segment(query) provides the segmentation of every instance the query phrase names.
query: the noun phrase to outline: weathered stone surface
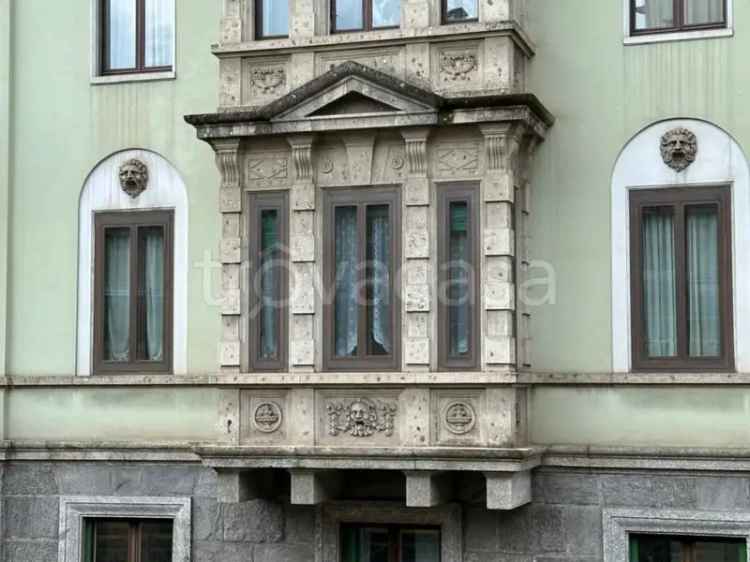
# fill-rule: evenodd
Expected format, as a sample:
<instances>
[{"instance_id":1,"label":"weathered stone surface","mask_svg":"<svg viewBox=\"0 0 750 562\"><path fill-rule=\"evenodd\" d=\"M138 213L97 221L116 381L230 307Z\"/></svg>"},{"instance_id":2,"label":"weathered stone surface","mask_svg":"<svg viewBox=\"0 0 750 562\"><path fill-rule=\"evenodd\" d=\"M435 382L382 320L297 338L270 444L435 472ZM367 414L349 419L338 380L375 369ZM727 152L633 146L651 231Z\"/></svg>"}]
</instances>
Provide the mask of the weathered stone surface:
<instances>
[{"instance_id":1,"label":"weathered stone surface","mask_svg":"<svg viewBox=\"0 0 750 562\"><path fill-rule=\"evenodd\" d=\"M285 536L284 538L286 543L302 543L311 544L315 538L315 530L316 510L314 507L300 506L285 506Z\"/></svg>"},{"instance_id":2,"label":"weathered stone surface","mask_svg":"<svg viewBox=\"0 0 750 562\"><path fill-rule=\"evenodd\" d=\"M465 544L473 550L482 551L497 552L499 547L498 520L498 512L490 512L485 509L479 508L470 508L465 510L464 514L465 536Z\"/></svg>"},{"instance_id":3,"label":"weathered stone surface","mask_svg":"<svg viewBox=\"0 0 750 562\"><path fill-rule=\"evenodd\" d=\"M54 466L46 463L10 463L6 468L3 476L2 485L3 495L43 495L56 494L58 491L58 485L55 476Z\"/></svg>"},{"instance_id":4,"label":"weathered stone surface","mask_svg":"<svg viewBox=\"0 0 750 562\"><path fill-rule=\"evenodd\" d=\"M57 542L43 541L24 542L8 541L3 545L4 556L3 560L6 562L56 562L58 558L58 547Z\"/></svg>"},{"instance_id":5,"label":"weathered stone surface","mask_svg":"<svg viewBox=\"0 0 750 562\"><path fill-rule=\"evenodd\" d=\"M259 543L270 542L278 542L282 540L284 535L284 515L282 505L264 500L255 500L247 502L222 505L224 529L224 541L247 541Z\"/></svg>"},{"instance_id":6,"label":"weathered stone surface","mask_svg":"<svg viewBox=\"0 0 750 562\"><path fill-rule=\"evenodd\" d=\"M405 340L404 347L405 347L404 352L405 361L407 365L429 365L430 361L430 338L409 338Z\"/></svg>"},{"instance_id":7,"label":"weathered stone surface","mask_svg":"<svg viewBox=\"0 0 750 562\"><path fill-rule=\"evenodd\" d=\"M193 499L192 529L193 541L216 540L220 540L221 536L221 511L217 500L206 498Z\"/></svg>"},{"instance_id":8,"label":"weathered stone surface","mask_svg":"<svg viewBox=\"0 0 750 562\"><path fill-rule=\"evenodd\" d=\"M637 474L605 475L601 476L601 490L603 503L608 506L658 507L665 508L671 507L683 509L695 508L697 501L696 479L692 478L650 473L652 474Z\"/></svg>"},{"instance_id":9,"label":"weathered stone surface","mask_svg":"<svg viewBox=\"0 0 750 562\"><path fill-rule=\"evenodd\" d=\"M254 562L309 562L315 559L314 552L312 544L307 545L299 544L294 545L282 544L260 544L255 546L254 555Z\"/></svg>"},{"instance_id":10,"label":"weathered stone surface","mask_svg":"<svg viewBox=\"0 0 750 562\"><path fill-rule=\"evenodd\" d=\"M499 552L507 554L525 554L533 551L530 542L530 525L531 506L526 506L510 512L497 512L499 547Z\"/></svg>"},{"instance_id":11,"label":"weathered stone surface","mask_svg":"<svg viewBox=\"0 0 750 562\"><path fill-rule=\"evenodd\" d=\"M585 556L597 557L601 560L602 552L602 515L600 507L590 506L565 506L563 514L563 529L564 543L567 547L568 552L573 555L574 559L578 560Z\"/></svg>"},{"instance_id":12,"label":"weathered stone surface","mask_svg":"<svg viewBox=\"0 0 750 562\"><path fill-rule=\"evenodd\" d=\"M197 562L253 562L253 556L254 544L250 543L199 542L195 542L193 549L193 559Z\"/></svg>"},{"instance_id":13,"label":"weathered stone surface","mask_svg":"<svg viewBox=\"0 0 750 562\"><path fill-rule=\"evenodd\" d=\"M542 504L535 504L530 507L530 513L531 547L534 553L543 553L564 551L565 547L563 537L563 509L558 506L553 506Z\"/></svg>"},{"instance_id":14,"label":"weathered stone surface","mask_svg":"<svg viewBox=\"0 0 750 562\"><path fill-rule=\"evenodd\" d=\"M715 510L723 510L750 509L750 500L748 486L749 482L747 477L731 476L701 478L697 482L697 505L698 509Z\"/></svg>"},{"instance_id":15,"label":"weathered stone surface","mask_svg":"<svg viewBox=\"0 0 750 562\"><path fill-rule=\"evenodd\" d=\"M3 505L5 534L6 538L31 539L55 539L58 535L58 498L53 496L12 496L4 499Z\"/></svg>"},{"instance_id":16,"label":"weathered stone surface","mask_svg":"<svg viewBox=\"0 0 750 562\"><path fill-rule=\"evenodd\" d=\"M533 480L534 500L550 504L599 505L598 477L590 472L563 472L542 470L535 472Z\"/></svg>"}]
</instances>

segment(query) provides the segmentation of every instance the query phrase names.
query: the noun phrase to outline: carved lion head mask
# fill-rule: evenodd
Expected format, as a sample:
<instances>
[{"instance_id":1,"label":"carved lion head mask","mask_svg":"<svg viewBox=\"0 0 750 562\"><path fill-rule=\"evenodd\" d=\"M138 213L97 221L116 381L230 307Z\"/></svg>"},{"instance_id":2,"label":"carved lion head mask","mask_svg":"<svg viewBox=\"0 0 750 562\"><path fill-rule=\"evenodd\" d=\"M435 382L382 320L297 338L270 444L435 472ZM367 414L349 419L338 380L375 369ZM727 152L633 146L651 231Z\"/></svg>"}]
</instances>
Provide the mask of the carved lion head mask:
<instances>
[{"instance_id":1,"label":"carved lion head mask","mask_svg":"<svg viewBox=\"0 0 750 562\"><path fill-rule=\"evenodd\" d=\"M685 128L675 128L664 134L661 139L661 155L666 165L678 172L682 172L695 161L698 149L697 139L694 133Z\"/></svg>"},{"instance_id":2,"label":"carved lion head mask","mask_svg":"<svg viewBox=\"0 0 750 562\"><path fill-rule=\"evenodd\" d=\"M122 190L132 198L138 197L142 192L146 190L149 178L148 166L138 159L130 159L122 164L119 171L119 178Z\"/></svg>"}]
</instances>

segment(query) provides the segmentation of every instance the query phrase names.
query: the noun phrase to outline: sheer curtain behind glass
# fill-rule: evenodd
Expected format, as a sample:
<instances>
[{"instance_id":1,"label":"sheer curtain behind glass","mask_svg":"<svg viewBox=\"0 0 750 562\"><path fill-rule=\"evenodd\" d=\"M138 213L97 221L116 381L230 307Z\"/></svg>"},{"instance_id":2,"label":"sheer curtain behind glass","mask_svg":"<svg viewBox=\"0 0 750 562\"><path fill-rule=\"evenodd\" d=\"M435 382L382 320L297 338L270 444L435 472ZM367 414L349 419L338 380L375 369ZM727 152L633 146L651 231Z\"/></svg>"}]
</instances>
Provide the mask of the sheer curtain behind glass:
<instances>
[{"instance_id":1,"label":"sheer curtain behind glass","mask_svg":"<svg viewBox=\"0 0 750 562\"><path fill-rule=\"evenodd\" d=\"M670 28L676 25L673 0L635 0L635 30Z\"/></svg>"},{"instance_id":2,"label":"sheer curtain behind glass","mask_svg":"<svg viewBox=\"0 0 750 562\"><path fill-rule=\"evenodd\" d=\"M126 228L114 228L106 230L105 241L104 304L104 361L128 361L130 353L129 337L130 315L130 231Z\"/></svg>"},{"instance_id":3,"label":"sheer curtain behind glass","mask_svg":"<svg viewBox=\"0 0 750 562\"><path fill-rule=\"evenodd\" d=\"M279 245L278 214L276 210L266 210L261 212L261 262L260 266L261 274L261 310L260 333L260 354L263 359L273 359L278 357L277 318L277 309L280 305L279 300L280 279L277 260L279 259Z\"/></svg>"},{"instance_id":4,"label":"sheer curtain behind glass","mask_svg":"<svg viewBox=\"0 0 750 562\"><path fill-rule=\"evenodd\" d=\"M108 66L110 70L121 70L134 68L136 64L136 0L106 0L107 15L108 45Z\"/></svg>"},{"instance_id":5,"label":"sheer curtain behind glass","mask_svg":"<svg viewBox=\"0 0 750 562\"><path fill-rule=\"evenodd\" d=\"M687 255L688 311L689 353L694 357L714 357L720 355L721 350L719 282L718 229L718 213L715 207L696 206L688 208L686 215Z\"/></svg>"},{"instance_id":6,"label":"sheer curtain behind glass","mask_svg":"<svg viewBox=\"0 0 750 562\"><path fill-rule=\"evenodd\" d=\"M449 271L448 303L449 317L449 357L459 357L466 354L469 350L469 281L470 277L468 257L468 205L464 202L455 202L450 204Z\"/></svg>"},{"instance_id":7,"label":"sheer curtain behind glass","mask_svg":"<svg viewBox=\"0 0 750 562\"><path fill-rule=\"evenodd\" d=\"M153 361L162 361L164 357L164 284L164 235L162 227L148 227L140 230L144 254L143 259L143 287L145 303L143 309L145 313L145 341L142 347L145 352L145 359Z\"/></svg>"},{"instance_id":8,"label":"sheer curtain behind glass","mask_svg":"<svg viewBox=\"0 0 750 562\"><path fill-rule=\"evenodd\" d=\"M374 28L385 27L397 27L400 23L401 4L400 0L373 0L372 11L372 24Z\"/></svg>"},{"instance_id":9,"label":"sheer curtain behind glass","mask_svg":"<svg viewBox=\"0 0 750 562\"><path fill-rule=\"evenodd\" d=\"M357 218L357 207L336 207L335 212L335 328L335 355L340 357L355 356L357 351L358 333L358 281L357 277L359 256L358 251Z\"/></svg>"},{"instance_id":10,"label":"sheer curtain behind glass","mask_svg":"<svg viewBox=\"0 0 750 562\"><path fill-rule=\"evenodd\" d=\"M171 67L173 63L173 48L174 36L172 3L176 0L145 0L145 67Z\"/></svg>"},{"instance_id":11,"label":"sheer curtain behind glass","mask_svg":"<svg viewBox=\"0 0 750 562\"><path fill-rule=\"evenodd\" d=\"M391 239L389 207L385 205L367 207L367 253L368 267L370 274L368 281L368 329L369 353L378 355L390 354L392 350L391 339L390 258Z\"/></svg>"},{"instance_id":12,"label":"sheer curtain behind glass","mask_svg":"<svg viewBox=\"0 0 750 562\"><path fill-rule=\"evenodd\" d=\"M676 279L674 237L674 223L671 208L651 208L644 210L642 232L643 246L642 250L643 268L643 280L644 312L646 327L646 348L649 357L668 357L675 356L677 352Z\"/></svg>"},{"instance_id":13,"label":"sheer curtain behind glass","mask_svg":"<svg viewBox=\"0 0 750 562\"><path fill-rule=\"evenodd\" d=\"M286 36L288 33L289 9L289 4L288 0L263 0L263 7L262 14L263 18L262 25L262 36Z\"/></svg>"},{"instance_id":14,"label":"sheer curtain behind glass","mask_svg":"<svg viewBox=\"0 0 750 562\"><path fill-rule=\"evenodd\" d=\"M722 22L724 19L724 6L725 0L686 0L684 20L687 25L703 25Z\"/></svg>"}]
</instances>

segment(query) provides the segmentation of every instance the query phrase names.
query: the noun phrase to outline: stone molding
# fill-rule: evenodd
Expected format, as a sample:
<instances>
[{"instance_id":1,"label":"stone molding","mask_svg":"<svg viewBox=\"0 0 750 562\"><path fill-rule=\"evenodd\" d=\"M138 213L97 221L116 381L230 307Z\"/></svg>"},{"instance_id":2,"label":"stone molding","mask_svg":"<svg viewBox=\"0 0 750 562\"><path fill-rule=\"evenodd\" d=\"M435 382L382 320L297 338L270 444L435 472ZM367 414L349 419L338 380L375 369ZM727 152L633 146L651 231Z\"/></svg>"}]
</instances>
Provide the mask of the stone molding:
<instances>
[{"instance_id":1,"label":"stone molding","mask_svg":"<svg viewBox=\"0 0 750 562\"><path fill-rule=\"evenodd\" d=\"M629 562L629 533L662 534L685 536L715 536L741 538L750 541L750 514L736 511L706 511L651 509L605 509L602 515L603 537L603 562Z\"/></svg>"},{"instance_id":2,"label":"stone molding","mask_svg":"<svg viewBox=\"0 0 750 562\"><path fill-rule=\"evenodd\" d=\"M62 496L60 500L58 562L79 562L82 550L84 518L168 519L173 519L173 547L172 562L191 562L191 497L138 497Z\"/></svg>"}]
</instances>

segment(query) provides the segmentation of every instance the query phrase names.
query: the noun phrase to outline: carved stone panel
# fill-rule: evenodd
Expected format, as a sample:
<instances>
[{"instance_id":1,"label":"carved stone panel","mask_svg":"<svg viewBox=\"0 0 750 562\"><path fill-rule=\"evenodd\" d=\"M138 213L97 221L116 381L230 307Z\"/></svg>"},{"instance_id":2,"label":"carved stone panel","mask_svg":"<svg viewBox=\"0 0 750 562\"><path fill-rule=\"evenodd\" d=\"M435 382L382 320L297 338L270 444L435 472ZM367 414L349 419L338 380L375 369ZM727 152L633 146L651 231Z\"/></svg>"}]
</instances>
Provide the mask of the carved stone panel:
<instances>
[{"instance_id":1,"label":"carved stone panel","mask_svg":"<svg viewBox=\"0 0 750 562\"><path fill-rule=\"evenodd\" d=\"M241 422L240 435L241 443L260 444L264 443L283 444L287 437L288 397L288 390L240 390L240 418Z\"/></svg>"},{"instance_id":2,"label":"carved stone panel","mask_svg":"<svg viewBox=\"0 0 750 562\"><path fill-rule=\"evenodd\" d=\"M289 77L288 58L284 57L276 57L274 58L249 58L243 60L243 85L242 104L256 106L286 94L288 90Z\"/></svg>"},{"instance_id":3,"label":"carved stone panel","mask_svg":"<svg viewBox=\"0 0 750 562\"><path fill-rule=\"evenodd\" d=\"M483 436L481 424L483 412L484 395L482 390L459 389L432 390L432 416L433 438L436 445L466 446L481 445Z\"/></svg>"},{"instance_id":4,"label":"carved stone panel","mask_svg":"<svg viewBox=\"0 0 750 562\"><path fill-rule=\"evenodd\" d=\"M316 147L315 162L315 171L317 184L326 186L337 185L346 185L349 181L349 168L346 149L342 144L327 144Z\"/></svg>"},{"instance_id":5,"label":"carved stone panel","mask_svg":"<svg viewBox=\"0 0 750 562\"><path fill-rule=\"evenodd\" d=\"M245 166L247 186L251 188L283 188L289 186L290 170L290 159L288 151L261 152L253 151L247 156Z\"/></svg>"},{"instance_id":6,"label":"carved stone panel","mask_svg":"<svg viewBox=\"0 0 750 562\"><path fill-rule=\"evenodd\" d=\"M399 391L379 391L372 393L362 389L339 391L320 391L317 401L318 435L318 443L324 445L349 446L397 445L400 441L399 428L403 414L399 407Z\"/></svg>"},{"instance_id":7,"label":"carved stone panel","mask_svg":"<svg viewBox=\"0 0 750 562\"><path fill-rule=\"evenodd\" d=\"M376 143L374 156L373 169L373 181L381 183L390 182L401 183L408 172L405 150L403 141L397 142L380 142Z\"/></svg>"},{"instance_id":8,"label":"carved stone panel","mask_svg":"<svg viewBox=\"0 0 750 562\"><path fill-rule=\"evenodd\" d=\"M433 83L436 90L443 91L455 91L478 90L483 88L482 71L482 60L480 43L474 42L463 42L459 43L441 44L434 47L432 61L433 67L432 71Z\"/></svg>"},{"instance_id":9,"label":"carved stone panel","mask_svg":"<svg viewBox=\"0 0 750 562\"><path fill-rule=\"evenodd\" d=\"M438 144L433 151L433 174L435 178L443 179L454 178L470 178L480 175L482 168L482 154L480 142L468 142L464 141L451 143L447 142Z\"/></svg>"}]
</instances>

